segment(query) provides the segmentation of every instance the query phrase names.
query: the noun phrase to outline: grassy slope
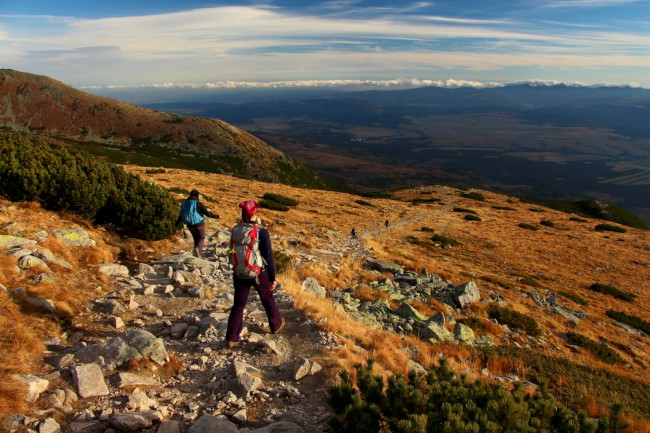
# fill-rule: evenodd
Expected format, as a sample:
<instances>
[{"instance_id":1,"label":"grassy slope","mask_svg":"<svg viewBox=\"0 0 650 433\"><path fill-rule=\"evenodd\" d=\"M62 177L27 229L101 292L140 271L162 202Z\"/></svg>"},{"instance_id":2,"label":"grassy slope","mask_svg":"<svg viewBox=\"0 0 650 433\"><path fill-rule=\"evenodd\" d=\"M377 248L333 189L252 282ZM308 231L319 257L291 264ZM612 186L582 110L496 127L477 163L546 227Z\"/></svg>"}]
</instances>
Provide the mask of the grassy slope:
<instances>
[{"instance_id":1,"label":"grassy slope","mask_svg":"<svg viewBox=\"0 0 650 433\"><path fill-rule=\"evenodd\" d=\"M547 335L544 350L548 355L595 367L636 381L647 382L650 368L649 342L647 338L634 337L614 325L604 312L611 308L650 320L650 292L647 288L650 270L643 262L650 249L650 232L633 229L621 234L595 232L596 219L585 222L569 221L570 215L549 209L542 211L518 200L484 191L486 202L460 197L461 191L436 187L395 192L395 199L365 198L374 207L356 203L356 197L345 194L293 188L282 185L250 181L227 176L170 169L163 173L146 174L146 168L128 165L127 169L168 188L197 189L210 197L209 206L223 218L210 223L209 230L233 226L239 215L237 203L243 199L260 198L265 193L278 193L298 200L299 205L287 213L263 209L261 217L273 234L283 238L275 244L278 249L301 250L314 255L314 250L345 242L352 226L363 235L380 228L386 218L392 223L413 220L409 224L363 237L379 259L397 261L414 270L426 269L459 284L471 279L477 282L484 296L491 290L504 296L511 307L536 319ZM381 371L399 371L404 368L405 357L396 348L411 344L420 344L422 349L419 361L426 365L434 361L437 353L444 353L459 365L477 370L487 366L495 373L517 373L522 379L535 377L531 362L500 355L478 357L459 346L433 346L365 329L341 316L332 320L338 313L328 305L301 295L297 306L313 317L331 317L326 326L352 343L333 355L336 365L346 368L370 355L376 357ZM546 288L575 294L588 301L588 307L563 299L564 306L589 313L590 317L580 322L577 331L595 340L601 339L618 350L631 367L604 365L586 351L574 353L558 335L575 329L559 316L551 315L521 293L533 290L540 292ZM293 270L281 277L288 291L298 294L300 279L308 275L317 277L326 288L345 287L373 278L355 260L344 259L338 272L333 273L325 266L316 264ZM2 219L4 223L15 221L13 228L27 235L37 229L60 228L78 224L48 212L21 205ZM68 300L60 291L61 303L70 302L70 311L92 295L92 288L98 283L87 268L115 253L103 240L97 249L74 259L76 275L89 281L84 295ZM151 255L162 255L174 248L175 243L167 241L148 244L126 240L124 248L127 254L145 260L144 247L151 246L156 251ZM638 297L632 304L586 289L594 282L611 284ZM461 245L448 249L435 248L429 241L431 231L421 231L423 227L459 241ZM5 271L13 266L9 259L3 258L0 282L10 288L22 283L17 276ZM481 222L464 221L464 213L453 212L453 206L474 210L482 218ZM541 219L553 221L556 227L542 226L535 232L517 227L520 222L538 225ZM551 383L570 383L572 378L563 376L562 372L549 371ZM413 198L442 198L443 202L412 205ZM471 309L473 315L487 317L483 303ZM37 326L33 341L51 333ZM37 363L11 367L22 371L39 367ZM440 305L418 306L428 313L438 310ZM420 247L409 241L408 237L420 239ZM53 246L54 250L68 258L70 254ZM288 238L300 239L298 246L288 242ZM96 237L103 239L106 234L95 230ZM6 335L0 339L5 349L8 340ZM38 360L39 347L37 343L33 355ZM79 283L71 280L69 291ZM637 416L650 417L637 410ZM366 348L361 353L355 345ZM600 407L609 402L600 400Z\"/></svg>"}]
</instances>

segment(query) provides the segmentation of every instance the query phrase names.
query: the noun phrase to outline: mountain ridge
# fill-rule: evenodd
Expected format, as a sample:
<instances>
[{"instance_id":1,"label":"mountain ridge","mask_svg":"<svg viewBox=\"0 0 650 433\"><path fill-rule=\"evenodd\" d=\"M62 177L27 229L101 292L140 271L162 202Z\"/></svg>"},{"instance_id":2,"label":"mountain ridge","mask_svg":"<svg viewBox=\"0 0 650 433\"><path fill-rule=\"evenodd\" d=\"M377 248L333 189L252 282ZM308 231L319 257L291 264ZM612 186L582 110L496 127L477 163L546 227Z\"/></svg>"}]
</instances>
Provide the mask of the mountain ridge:
<instances>
[{"instance_id":1,"label":"mountain ridge","mask_svg":"<svg viewBox=\"0 0 650 433\"><path fill-rule=\"evenodd\" d=\"M126 162L134 158L149 157L148 164L155 165L160 162L208 171L224 173L266 181L294 184L325 187L327 183L294 159L243 130L220 120L177 115L146 109L108 98L88 94L48 77L5 69L0 71L0 124L6 129L14 130L45 139L62 141L74 144L103 156L110 155Z\"/></svg>"}]
</instances>

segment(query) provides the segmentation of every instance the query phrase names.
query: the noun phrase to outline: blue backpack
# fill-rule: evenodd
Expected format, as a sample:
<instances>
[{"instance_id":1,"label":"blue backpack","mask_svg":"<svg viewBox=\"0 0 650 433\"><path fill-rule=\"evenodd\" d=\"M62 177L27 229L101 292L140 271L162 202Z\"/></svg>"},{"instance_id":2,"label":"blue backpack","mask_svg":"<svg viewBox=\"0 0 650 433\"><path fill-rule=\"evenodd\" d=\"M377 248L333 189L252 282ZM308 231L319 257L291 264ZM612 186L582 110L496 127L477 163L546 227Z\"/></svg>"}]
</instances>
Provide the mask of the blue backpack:
<instances>
[{"instance_id":1,"label":"blue backpack","mask_svg":"<svg viewBox=\"0 0 650 433\"><path fill-rule=\"evenodd\" d=\"M181 219L185 224L189 226L198 224L203 221L203 217L198 213L197 208L197 200L188 199L184 201L181 205L181 209L180 214Z\"/></svg>"}]
</instances>

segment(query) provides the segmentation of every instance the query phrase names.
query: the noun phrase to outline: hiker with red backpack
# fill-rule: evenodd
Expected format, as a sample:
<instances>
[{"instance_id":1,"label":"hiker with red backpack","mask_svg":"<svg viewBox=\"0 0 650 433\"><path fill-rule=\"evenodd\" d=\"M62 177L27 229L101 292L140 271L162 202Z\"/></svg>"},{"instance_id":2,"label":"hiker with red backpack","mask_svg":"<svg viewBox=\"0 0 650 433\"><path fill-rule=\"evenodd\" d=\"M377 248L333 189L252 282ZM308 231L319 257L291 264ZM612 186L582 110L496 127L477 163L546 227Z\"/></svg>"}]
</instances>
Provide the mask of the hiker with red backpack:
<instances>
[{"instance_id":1,"label":"hiker with red backpack","mask_svg":"<svg viewBox=\"0 0 650 433\"><path fill-rule=\"evenodd\" d=\"M204 216L212 218L219 219L220 216L209 211L205 205L200 202L200 193L195 189L190 192L189 197L182 203L179 215L175 225L179 226L182 222L186 224L193 238L194 244L194 248L193 252L196 257L202 257L204 241L205 241L205 225Z\"/></svg>"},{"instance_id":2,"label":"hiker with red backpack","mask_svg":"<svg viewBox=\"0 0 650 433\"><path fill-rule=\"evenodd\" d=\"M241 222L234 226L231 232L230 251L230 259L233 266L234 304L230 311L226 336L226 345L233 348L239 340L243 325L243 312L248 300L249 293L252 286L257 291L268 318L271 333L276 334L281 330L285 323L276 304L273 292L277 286L276 271L270 237L268 230L258 225L258 212L259 204L253 200L247 200L240 203L241 213Z\"/></svg>"}]
</instances>

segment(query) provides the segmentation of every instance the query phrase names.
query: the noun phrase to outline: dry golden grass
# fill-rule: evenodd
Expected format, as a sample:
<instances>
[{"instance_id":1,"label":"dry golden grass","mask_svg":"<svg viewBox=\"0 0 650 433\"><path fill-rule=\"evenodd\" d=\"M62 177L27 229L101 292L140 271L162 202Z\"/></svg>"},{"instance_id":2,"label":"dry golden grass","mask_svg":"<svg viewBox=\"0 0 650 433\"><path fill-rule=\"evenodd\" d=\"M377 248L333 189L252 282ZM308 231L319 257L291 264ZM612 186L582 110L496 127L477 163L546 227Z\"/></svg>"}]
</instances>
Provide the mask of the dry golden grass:
<instances>
[{"instance_id":1,"label":"dry golden grass","mask_svg":"<svg viewBox=\"0 0 650 433\"><path fill-rule=\"evenodd\" d=\"M442 198L443 204L411 206L411 200L422 196L416 189L393 192L395 199L370 199L374 207L357 205L356 197L341 193L306 190L282 185L244 180L227 176L171 169L159 174L147 174L143 167L125 166L128 170L168 188L196 189L214 199L205 203L223 218L207 221L207 233L234 226L240 216L237 204L243 199L260 199L264 193L276 193L296 199L300 204L288 212L261 209L260 216L274 238L274 247L312 255L315 248L326 250L349 241L350 229L354 226L375 260L396 262L413 271L434 273L457 285L474 279L484 294L488 289L504 296L510 307L530 316L553 334L547 337L548 343L561 349L555 355L601 367L638 380L650 380L650 356L643 352L635 356L620 352L634 367L604 366L587 353L575 354L556 335L573 329L561 316L549 314L519 292L547 290L575 293L591 303L588 307L564 304L588 313L591 318L581 321L580 332L595 340L604 338L616 348L636 343L624 330L603 323L611 323L604 313L611 308L650 320L649 268L639 265L650 257L650 233L632 228L622 235L594 232L595 220L584 223L569 221L569 215L551 210L542 213L530 211L531 205L497 194L483 192L487 200L480 202L460 197L457 190L431 187L434 196ZM468 349L458 345L425 343L413 337L399 337L392 333L364 328L328 301L312 297L301 291L300 282L307 277L315 277L326 289L347 288L379 279L376 274L362 268L363 259L323 257L323 261L336 259L339 270L335 274L321 263L292 269L279 277L285 288L296 300L296 305L324 329L339 335L343 346L323 362L330 367L349 369L371 357L377 359L377 370L384 374L403 371L406 359L399 348L418 345L419 353L415 360L425 366L435 365L443 355L460 368L483 368ZM146 260L179 251L175 239L153 242L109 239L107 234L96 231L86 222L44 211L35 205L19 205L10 220L22 222L7 229L17 235L76 225L94 233L99 243L97 248L70 251L50 240L46 245L75 266L75 271L67 274L56 268L56 273L65 283L61 289L45 286L33 294L56 296L55 305L70 316L90 296L94 287L107 283L108 279L83 271L91 265L112 260L120 249L124 258ZM429 227L439 234L454 238L461 244L448 249L413 246L406 237L415 236L426 241L431 234L420 231L422 227ZM14 271L16 260L0 254L0 282L10 289L23 284L22 276ZM595 282L610 283L637 296L634 304L587 290ZM525 377L525 367L513 361L493 359L490 367L499 372ZM542 217L558 223L556 228L543 227L535 232L518 228L519 222L538 223ZM466 222L452 207L466 207L477 211L483 222ZM361 287L354 296L367 300L386 297L384 293ZM427 314L445 310L444 306L434 300L416 307ZM487 317L483 304L478 304L466 313L476 317ZM501 336L501 328L486 321L487 334ZM405 222L403 226L381 231L385 218L393 224ZM533 277L541 287L520 283L521 277ZM493 206L506 206L516 210L498 210ZM76 291L82 291L82 296L70 298ZM10 222L0 214L0 223ZM154 253L143 253L149 247ZM179 202L185 195L177 194Z\"/></svg>"},{"instance_id":2,"label":"dry golden grass","mask_svg":"<svg viewBox=\"0 0 650 433\"><path fill-rule=\"evenodd\" d=\"M18 272L16 258L7 256L0 250L0 283L10 290L20 287L26 289L27 296L22 296L0 293L0 395L6 402L0 401L0 418L18 411L25 411L24 396L25 388L12 376L18 373L33 373L41 368L44 340L61 335L60 322L71 320L79 309L94 295L94 289L102 283L102 278L96 274L93 265L114 261L113 256L114 249L106 243L107 235L96 230L86 221L66 215L45 211L37 203L12 203L6 214L0 214L0 223L13 222L4 233L29 238L31 233L41 230L49 232L56 228L84 228L98 242L96 247L69 247L53 237L39 243L39 245L50 250L54 255L70 263L74 269L65 269L55 264ZM57 309L55 314L40 311L24 300L29 296L52 300ZM43 272L51 273L58 281L34 284L34 277ZM0 201L8 206L8 202Z\"/></svg>"}]
</instances>

